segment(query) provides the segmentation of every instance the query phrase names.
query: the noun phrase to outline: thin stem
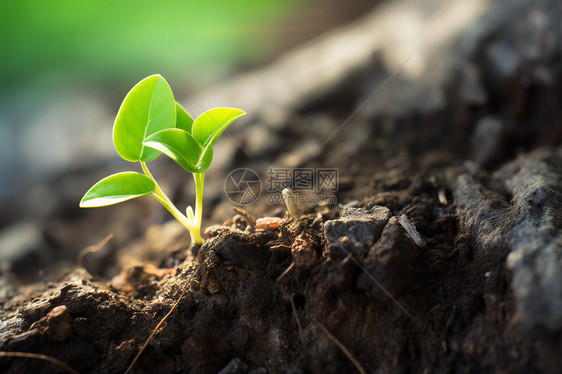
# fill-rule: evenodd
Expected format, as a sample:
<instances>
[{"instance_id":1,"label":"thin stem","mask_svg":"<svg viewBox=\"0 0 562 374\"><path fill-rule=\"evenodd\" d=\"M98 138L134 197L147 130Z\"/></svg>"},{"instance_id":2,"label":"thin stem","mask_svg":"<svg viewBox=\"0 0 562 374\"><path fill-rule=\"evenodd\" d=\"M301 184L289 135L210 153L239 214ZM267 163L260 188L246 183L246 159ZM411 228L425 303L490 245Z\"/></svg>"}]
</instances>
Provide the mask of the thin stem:
<instances>
[{"instance_id":1,"label":"thin stem","mask_svg":"<svg viewBox=\"0 0 562 374\"><path fill-rule=\"evenodd\" d=\"M200 224L198 229L190 220L185 215L181 213L163 191L158 184L148 169L145 162L140 161L142 169L146 176L150 178L154 182L155 186L155 192L151 195L155 198L190 232L193 243L197 244L201 244L202 240L200 234Z\"/></svg>"},{"instance_id":2,"label":"thin stem","mask_svg":"<svg viewBox=\"0 0 562 374\"><path fill-rule=\"evenodd\" d=\"M164 198L156 193L153 193L152 196L162 204L177 220L193 234L193 231L196 230L187 217L180 212L174 205L170 203Z\"/></svg>"},{"instance_id":3,"label":"thin stem","mask_svg":"<svg viewBox=\"0 0 562 374\"><path fill-rule=\"evenodd\" d=\"M196 187L196 202L194 216L195 214L193 225L195 228L196 232L191 232L198 241L194 240L194 244L202 244L202 239L200 234L202 221L203 201L204 176L204 173L193 173L195 183Z\"/></svg>"},{"instance_id":4,"label":"thin stem","mask_svg":"<svg viewBox=\"0 0 562 374\"><path fill-rule=\"evenodd\" d=\"M171 202L164 193L148 169L148 168L145 162L141 161L140 161L142 169L146 176L147 176L154 182L155 186L155 190L157 194L158 195L166 200L171 204Z\"/></svg>"},{"instance_id":5,"label":"thin stem","mask_svg":"<svg viewBox=\"0 0 562 374\"><path fill-rule=\"evenodd\" d=\"M204 177L204 173L195 173L193 174L196 186L196 199L195 216L195 220L200 226L202 222L202 215L203 207L202 203L203 199Z\"/></svg>"}]
</instances>

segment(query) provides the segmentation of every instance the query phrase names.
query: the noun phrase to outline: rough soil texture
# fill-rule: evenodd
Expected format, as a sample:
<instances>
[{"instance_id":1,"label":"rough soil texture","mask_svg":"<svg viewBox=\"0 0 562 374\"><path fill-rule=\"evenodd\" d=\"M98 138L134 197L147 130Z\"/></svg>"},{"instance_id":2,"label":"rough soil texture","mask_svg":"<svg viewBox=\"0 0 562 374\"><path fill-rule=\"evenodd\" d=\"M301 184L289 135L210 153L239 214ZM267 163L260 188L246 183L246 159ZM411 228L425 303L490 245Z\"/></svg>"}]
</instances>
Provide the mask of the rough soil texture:
<instances>
[{"instance_id":1,"label":"rough soil texture","mask_svg":"<svg viewBox=\"0 0 562 374\"><path fill-rule=\"evenodd\" d=\"M209 174L206 241L200 248L190 247L187 233L174 221L143 230L163 217L148 213L157 207L138 201L118 210L76 212L69 207L80 199L64 200L39 223L16 225L2 232L3 244L23 235L28 241L18 241L21 251L6 255L1 292L0 351L40 353L54 357L81 373L123 373L155 327L179 298L179 305L160 328L134 367L134 373L285 373L337 373L358 371L353 359L368 373L557 373L562 365L562 110L562 12L557 1L527 1L469 2L435 0L416 6L406 1L387 2L357 22L285 57L273 65L220 85L222 101L248 110L249 120L232 134L243 144L217 143L217 165ZM289 216L282 205L270 206L265 195L235 215L220 182L229 171L243 166L261 172L270 166L339 168L338 205L309 204L298 219ZM32 359L1 357L0 372L63 372L52 364ZM84 269L71 264L80 248L70 249L79 239L98 243L109 231L115 236L106 246L84 258ZM186 180L182 172L170 167L163 176L175 199L192 200L177 180ZM98 177L88 170L71 173L45 186L57 190L71 182L88 185ZM29 285L30 271L36 265L59 274ZM267 215L283 218L278 227L261 228L254 220ZM412 67L399 48L409 41L418 47ZM411 34L390 26L407 15ZM452 28L446 39L439 37L440 24ZM212 90L201 95L217 100L218 94ZM52 256L45 255L41 248L50 248Z\"/></svg>"}]
</instances>

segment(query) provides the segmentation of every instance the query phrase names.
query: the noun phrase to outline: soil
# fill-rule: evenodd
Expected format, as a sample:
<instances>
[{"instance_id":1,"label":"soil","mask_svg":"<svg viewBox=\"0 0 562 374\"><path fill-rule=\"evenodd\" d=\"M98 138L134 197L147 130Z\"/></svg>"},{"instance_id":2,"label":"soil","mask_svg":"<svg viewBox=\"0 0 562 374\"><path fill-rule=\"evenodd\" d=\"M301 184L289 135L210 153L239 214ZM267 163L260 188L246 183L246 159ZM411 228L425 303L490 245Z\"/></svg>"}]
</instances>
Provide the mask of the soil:
<instances>
[{"instance_id":1,"label":"soil","mask_svg":"<svg viewBox=\"0 0 562 374\"><path fill-rule=\"evenodd\" d=\"M297 220L286 219L278 229L253 230L240 219L237 224L219 227L201 248L197 249L198 266L179 267L164 275L152 272L142 265L126 270L119 282L113 282L114 288L92 280L83 270L75 270L46 294L26 305L22 315L24 327L36 326L22 337L11 337L2 349L9 351L36 351L57 357L81 372L120 372L127 368L138 348L180 295L185 283L189 289L174 312L156 335L134 369L138 372L173 372L190 369L196 372L217 372L226 366L253 366L275 372L307 368L315 372L352 371L353 367L336 345L324 336L317 321L321 323L348 348L368 372L377 369L415 371L454 364L457 355L449 353L447 363L443 361L443 354L456 351L449 344L460 344L477 317L479 329L506 342L489 360L496 361L498 355L509 354L511 339L522 339L515 332L506 333L505 326L514 310L504 278L508 275L500 268L486 279L481 274L505 259L505 251L476 259L471 247L458 236L454 214L429 197L437 193L430 185L417 189L415 203L407 191L387 193L375 199L377 205L392 207L395 214L405 211L416 212L416 222L428 222L418 228L428 240L428 249L415 249L398 229L388 233L388 247L381 250L392 251L392 241L400 240L415 250L407 271L400 266L390 267L386 287L398 301L388 298L377 285L372 283L354 262L342 260L347 253L328 248L322 241L322 222L339 215L338 208L326 208ZM313 251L317 260L309 269L296 267L277 280L293 260L291 253L296 238L304 232L319 240L308 239L308 251ZM68 319L72 320L71 333L58 334L58 326L45 321L41 330L36 323L55 305L64 305ZM4 360L4 369L13 372L35 371L43 366L46 373L53 369L40 362L34 363L20 359ZM472 349L487 353L486 338L474 333ZM480 360L471 359L465 365L478 368ZM443 211L443 218L435 219L434 207ZM359 205L369 207L375 203L372 197ZM367 258L356 258L368 270ZM529 359L521 354L517 366ZM514 364L513 360L505 358L506 368ZM303 337L299 333L297 317L302 325ZM395 283L400 285L398 292L394 291Z\"/></svg>"},{"instance_id":2,"label":"soil","mask_svg":"<svg viewBox=\"0 0 562 374\"><path fill-rule=\"evenodd\" d=\"M159 268L146 262L129 265L109 283L90 275L82 268L71 269L58 280L4 302L2 316L24 333L4 337L2 351L36 352L57 358L81 373L123 373L157 324L181 296L178 306L155 335L133 369L137 373L170 372L272 372L302 372L329 373L352 372L356 369L338 345L323 332L322 325L349 351L366 372L404 373L411 372L512 372L523 373L540 372L545 363L537 360L538 345L514 325L515 305L510 286L511 276L504 263L509 249L500 246L485 253L479 252L469 236L460 232L455 203L439 201L440 190L451 199L451 191L439 182L450 169L432 165L410 167L402 165L374 176L354 175L355 184L338 193L341 200L354 202L354 208L367 210L377 206L389 208L392 218L407 214L426 244L418 247L396 220L389 220L376 242L369 247L346 239L337 244L327 242L324 231L325 223L342 215L341 206L310 207L302 217L295 219L286 215L278 228L254 229L247 218L239 214L222 224L207 228L205 245L197 248L190 247L185 236L175 257L180 266L164 267L172 261L162 258ZM57 372L57 368L42 361L18 358L3 358L0 362L3 372ZM53 308L63 306L62 316L50 318ZM286 269L294 262L299 264L286 273ZM300 252L309 252L304 261Z\"/></svg>"},{"instance_id":3,"label":"soil","mask_svg":"<svg viewBox=\"0 0 562 374\"><path fill-rule=\"evenodd\" d=\"M277 146L277 161L296 153L298 160L292 166L338 168L337 204L306 205L298 218L289 215L283 205L268 205L265 196L243 210L231 211L233 204L222 197L208 203L204 245L192 247L187 233L174 221L149 228L154 221L162 222L157 205L142 201L114 209L85 213L64 206L48 216L46 241L74 251L58 252L40 264L45 273L39 282L30 275L33 261L28 258L5 274L12 278L2 294L0 351L38 353L56 358L80 373L124 373L161 319L179 302L148 344L131 371L135 373L352 373L555 373L562 363L559 353L562 343L560 329L522 326L514 292L513 273L506 260L513 247L504 239L482 245L478 232L473 231L460 191L462 178L473 180L490 212L503 210L513 215L518 205L499 181L497 171L513 168L536 156L558 170L562 167L560 121L546 124L545 117L562 119L560 107L543 104L560 99L562 76L558 69L549 85L519 86L524 70L500 82L482 73L488 101L478 107L459 94L455 80L444 85L448 103L440 111L353 120L313 156L297 154L302 148ZM319 113L339 123L345 122L354 106L338 98L365 88L354 83L351 87L337 88L296 109L274 133L280 144L293 144L295 139L311 138L301 125L316 123ZM496 139L493 151L483 154L474 141L479 139L475 124L492 113L510 123ZM0 357L1 373L41 373L66 372L55 364L31 358ZM84 258L84 267L73 264L81 242L98 243L110 231L115 237ZM175 185L176 171L164 167L164 178L175 191L174 201L185 193ZM256 164L238 151L232 164L250 167ZM69 178L98 178L89 170L69 172ZM256 218L280 217L269 225L256 225ZM394 131L384 125L392 119ZM223 181L207 179L209 185Z\"/></svg>"}]
</instances>

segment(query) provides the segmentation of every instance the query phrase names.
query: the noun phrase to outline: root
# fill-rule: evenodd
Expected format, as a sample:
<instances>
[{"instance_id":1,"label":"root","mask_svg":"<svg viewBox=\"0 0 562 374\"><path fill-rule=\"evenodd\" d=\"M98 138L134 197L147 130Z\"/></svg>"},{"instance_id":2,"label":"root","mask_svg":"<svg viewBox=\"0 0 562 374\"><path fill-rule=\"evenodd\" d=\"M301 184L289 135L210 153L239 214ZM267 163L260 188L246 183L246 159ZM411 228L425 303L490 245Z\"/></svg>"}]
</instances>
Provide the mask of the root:
<instances>
[{"instance_id":1,"label":"root","mask_svg":"<svg viewBox=\"0 0 562 374\"><path fill-rule=\"evenodd\" d=\"M280 274L276 280L278 282L286 275L288 274L290 270L294 267L295 263L293 261L287 268L287 269L283 271L284 272Z\"/></svg>"},{"instance_id":2,"label":"root","mask_svg":"<svg viewBox=\"0 0 562 374\"><path fill-rule=\"evenodd\" d=\"M79 267L83 267L83 259L87 254L96 252L100 250L112 239L114 235L111 233L108 235L97 244L96 245L88 246L82 249L79 253L76 260Z\"/></svg>"},{"instance_id":3,"label":"root","mask_svg":"<svg viewBox=\"0 0 562 374\"><path fill-rule=\"evenodd\" d=\"M245 210L238 207L234 207L233 210L243 216L246 220L249 226L254 230L256 229L256 223L253 217L246 211Z\"/></svg>"},{"instance_id":4,"label":"root","mask_svg":"<svg viewBox=\"0 0 562 374\"><path fill-rule=\"evenodd\" d=\"M363 368L360 364L347 349L343 344L324 327L318 320L314 319L312 320L316 323L317 323L327 337L339 347L340 349L353 364L355 366L359 373L363 374L367 374Z\"/></svg>"},{"instance_id":5,"label":"root","mask_svg":"<svg viewBox=\"0 0 562 374\"><path fill-rule=\"evenodd\" d=\"M298 326L301 342L303 353L303 359L306 360L306 348L305 344L304 335L301 322L297 312L296 307L294 301L295 294L293 294L290 300L293 312Z\"/></svg>"},{"instance_id":6,"label":"root","mask_svg":"<svg viewBox=\"0 0 562 374\"><path fill-rule=\"evenodd\" d=\"M0 357L15 357L26 358L37 359L50 362L56 365L70 373L75 374L79 373L73 369L66 364L59 360L49 356L41 354L24 352L12 352L0 351Z\"/></svg>"}]
</instances>

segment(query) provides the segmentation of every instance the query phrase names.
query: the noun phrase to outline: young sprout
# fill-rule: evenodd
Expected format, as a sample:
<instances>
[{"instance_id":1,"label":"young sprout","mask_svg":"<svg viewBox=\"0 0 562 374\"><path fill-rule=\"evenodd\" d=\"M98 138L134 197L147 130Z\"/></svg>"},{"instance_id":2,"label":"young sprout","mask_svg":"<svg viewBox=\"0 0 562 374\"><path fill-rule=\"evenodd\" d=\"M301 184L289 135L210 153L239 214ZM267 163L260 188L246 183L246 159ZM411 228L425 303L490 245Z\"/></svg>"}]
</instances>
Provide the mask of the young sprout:
<instances>
[{"instance_id":1,"label":"young sprout","mask_svg":"<svg viewBox=\"0 0 562 374\"><path fill-rule=\"evenodd\" d=\"M291 216L295 219L296 219L300 218L301 214L301 210L296 197L290 188L286 188L282 190L282 195L288 211Z\"/></svg>"},{"instance_id":2,"label":"young sprout","mask_svg":"<svg viewBox=\"0 0 562 374\"><path fill-rule=\"evenodd\" d=\"M111 175L101 180L88 190L80 202L80 207L85 208L111 205L142 196L152 196L162 204L191 234L192 243L201 245L202 202L203 198L204 174L210 165L213 157L213 146L226 128L236 119L246 114L243 110L232 108L216 108L208 110L194 120L175 100L170 86L161 75L152 75L137 83L126 96L117 114L113 129L113 140L116 151L126 161L139 162L143 173L133 172L123 172ZM182 214L164 193L149 171L146 163L158 157L162 152L194 176L196 191L196 199L195 210L189 205L186 210L186 215Z\"/></svg>"}]
</instances>

